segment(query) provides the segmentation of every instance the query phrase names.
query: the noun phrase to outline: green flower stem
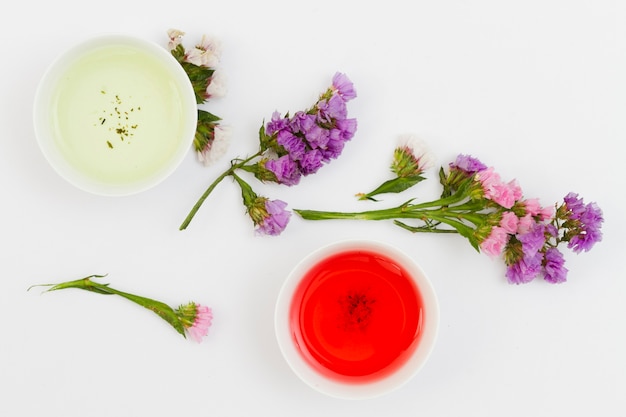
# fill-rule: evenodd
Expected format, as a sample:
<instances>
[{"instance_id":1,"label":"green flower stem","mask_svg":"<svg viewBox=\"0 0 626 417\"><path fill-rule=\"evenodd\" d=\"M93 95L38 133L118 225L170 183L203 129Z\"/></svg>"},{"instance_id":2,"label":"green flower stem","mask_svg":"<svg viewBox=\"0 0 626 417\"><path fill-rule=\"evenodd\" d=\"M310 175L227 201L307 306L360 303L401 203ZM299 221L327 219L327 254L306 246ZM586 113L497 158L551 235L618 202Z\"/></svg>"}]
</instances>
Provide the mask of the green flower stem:
<instances>
[{"instance_id":1,"label":"green flower stem","mask_svg":"<svg viewBox=\"0 0 626 417\"><path fill-rule=\"evenodd\" d=\"M294 209L303 219L310 220L325 220L338 219L361 220L379 220L402 219L415 219L423 221L429 219L441 222L447 223L454 219L463 219L471 221L473 223L480 222L480 215L473 213L465 213L443 208L426 210L416 208L416 206L406 204L397 207L385 209L356 212L343 212L323 211Z\"/></svg>"},{"instance_id":2,"label":"green flower stem","mask_svg":"<svg viewBox=\"0 0 626 417\"><path fill-rule=\"evenodd\" d=\"M262 151L255 154L244 160L242 160L237 163L231 163L231 166L213 181L196 203L191 210L179 228L179 230L183 230L187 228L193 218L206 199L211 193L216 186L226 177L233 174L235 170L243 167L244 165L262 154Z\"/></svg>"},{"instance_id":3,"label":"green flower stem","mask_svg":"<svg viewBox=\"0 0 626 417\"><path fill-rule=\"evenodd\" d=\"M144 297L120 291L110 287L109 284L102 284L92 281L92 278L102 278L106 275L92 275L87 277L76 280L64 282L59 284L45 284L32 286L43 286L50 287L46 292L70 288L74 288L88 291L106 295L118 295L131 301L152 311L173 326L176 331L185 337L185 330L183 325L175 311L169 306L159 301Z\"/></svg>"},{"instance_id":4,"label":"green flower stem","mask_svg":"<svg viewBox=\"0 0 626 417\"><path fill-rule=\"evenodd\" d=\"M395 224L408 230L416 232L435 233L458 233L467 238L474 248L478 248L478 242L474 233L475 228L485 223L487 215L472 211L458 210L454 207L444 207L429 209L421 209L417 207L431 204L426 202L422 205L411 205L407 203L400 206L386 209L357 212L337 212L294 209L304 220L329 220L333 219L356 220L394 220ZM399 219L413 219L427 223L423 226L413 227L399 221ZM438 227L443 224L453 228L451 229Z\"/></svg>"}]
</instances>

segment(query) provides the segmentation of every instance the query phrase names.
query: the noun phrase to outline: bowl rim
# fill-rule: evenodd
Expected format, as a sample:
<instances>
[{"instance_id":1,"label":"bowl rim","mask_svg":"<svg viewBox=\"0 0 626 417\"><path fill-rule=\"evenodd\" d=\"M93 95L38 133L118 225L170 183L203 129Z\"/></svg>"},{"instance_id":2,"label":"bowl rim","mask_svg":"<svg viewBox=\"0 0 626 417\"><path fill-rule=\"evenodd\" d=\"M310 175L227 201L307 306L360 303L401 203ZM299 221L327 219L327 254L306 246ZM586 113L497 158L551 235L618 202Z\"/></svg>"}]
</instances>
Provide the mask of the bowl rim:
<instances>
[{"instance_id":1,"label":"bowl rim","mask_svg":"<svg viewBox=\"0 0 626 417\"><path fill-rule=\"evenodd\" d=\"M196 97L190 79L183 68L167 49L152 41L133 35L122 33L101 33L75 43L59 54L46 68L37 86L34 97L32 120L35 138L39 148L52 169L65 180L79 189L96 195L107 196L123 196L135 194L151 189L165 180L179 167L191 148L196 130L198 117ZM97 180L73 167L66 159L54 143L54 136L49 127L50 115L52 111L51 98L59 79L76 60L95 48L116 44L125 45L145 52L157 59L170 74L180 94L181 102L186 114L180 145L168 160L153 173L142 179L122 184L114 184Z\"/></svg>"},{"instance_id":2,"label":"bowl rim","mask_svg":"<svg viewBox=\"0 0 626 417\"><path fill-rule=\"evenodd\" d=\"M422 368L427 361L434 347L437 338L440 318L439 303L432 284L419 264L405 252L394 246L380 241L368 239L347 239L325 245L308 254L295 265L283 283L277 297L274 314L275 336L282 355L293 372L306 384L317 391L332 397L343 399L367 399L377 397L395 391L411 380ZM421 338L417 347L405 364L388 376L371 382L355 384L343 383L324 376L307 364L295 345L289 323L289 312L293 295L301 280L304 273L321 260L333 254L355 249L370 250L387 256L406 269L419 289L424 307L429 312L425 316Z\"/></svg>"}]
</instances>

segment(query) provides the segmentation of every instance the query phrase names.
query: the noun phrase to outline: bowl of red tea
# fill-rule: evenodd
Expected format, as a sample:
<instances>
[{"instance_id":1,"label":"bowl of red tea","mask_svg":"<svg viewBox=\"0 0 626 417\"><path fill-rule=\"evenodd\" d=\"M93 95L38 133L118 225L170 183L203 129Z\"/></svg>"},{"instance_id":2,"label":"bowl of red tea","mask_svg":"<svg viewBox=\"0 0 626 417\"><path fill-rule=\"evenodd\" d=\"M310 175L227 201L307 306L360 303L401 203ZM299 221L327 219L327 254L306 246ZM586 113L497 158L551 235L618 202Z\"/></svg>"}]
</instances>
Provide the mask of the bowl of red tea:
<instances>
[{"instance_id":1,"label":"bowl of red tea","mask_svg":"<svg viewBox=\"0 0 626 417\"><path fill-rule=\"evenodd\" d=\"M313 252L296 265L280 289L275 311L275 327L278 344L285 359L297 376L314 389L333 397L350 399L371 398L393 391L412 379L426 362L433 348L438 331L439 311L437 299L430 282L418 264L409 256L395 247L376 241L345 241L326 246Z\"/></svg>"}]
</instances>

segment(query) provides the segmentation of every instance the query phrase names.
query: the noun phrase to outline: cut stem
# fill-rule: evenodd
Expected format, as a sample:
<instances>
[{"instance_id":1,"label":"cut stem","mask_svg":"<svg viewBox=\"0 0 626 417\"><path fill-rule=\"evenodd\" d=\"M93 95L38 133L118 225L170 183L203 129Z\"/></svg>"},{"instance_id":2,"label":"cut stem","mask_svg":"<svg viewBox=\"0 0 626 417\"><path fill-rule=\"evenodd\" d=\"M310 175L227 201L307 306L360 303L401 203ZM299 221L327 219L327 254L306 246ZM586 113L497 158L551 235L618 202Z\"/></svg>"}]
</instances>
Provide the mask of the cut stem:
<instances>
[{"instance_id":1,"label":"cut stem","mask_svg":"<svg viewBox=\"0 0 626 417\"><path fill-rule=\"evenodd\" d=\"M214 180L198 200L193 207L181 225L180 224L179 230L185 230L188 226L193 218L206 199L211 193L218 184L225 178L230 175L232 175L235 170L240 168L253 159L261 155L263 152L257 152L257 153L246 159L234 164L232 162L230 167Z\"/></svg>"}]
</instances>

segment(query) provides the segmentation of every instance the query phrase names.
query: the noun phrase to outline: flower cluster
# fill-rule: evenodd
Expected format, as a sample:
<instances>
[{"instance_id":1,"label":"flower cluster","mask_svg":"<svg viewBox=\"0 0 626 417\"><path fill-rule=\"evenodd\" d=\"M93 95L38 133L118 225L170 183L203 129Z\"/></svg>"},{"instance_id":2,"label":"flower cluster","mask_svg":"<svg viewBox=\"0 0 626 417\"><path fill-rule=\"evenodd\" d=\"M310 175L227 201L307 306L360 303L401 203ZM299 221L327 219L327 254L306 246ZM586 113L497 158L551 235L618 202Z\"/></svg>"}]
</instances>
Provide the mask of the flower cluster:
<instances>
[{"instance_id":1,"label":"flower cluster","mask_svg":"<svg viewBox=\"0 0 626 417\"><path fill-rule=\"evenodd\" d=\"M540 276L550 283L560 283L566 281L568 271L564 266L564 257L558 246L564 244L575 253L590 250L602 237L603 213L596 203L585 204L577 194L569 193L559 205L543 207L536 198L525 198L517 181L503 181L493 167L488 167L478 159L468 155L459 155L454 162L450 163L447 171L442 167L439 172L439 179L442 186L441 196L434 201L419 203L406 202L399 206L386 209L347 213L309 210L294 210L302 217L309 220L340 219L393 220L396 225L412 232L445 233L458 233L465 237L475 249L493 257L502 257L505 263L507 281L513 284L527 283ZM400 192L422 180L421 175L432 159L423 148L417 151L401 146L395 149L392 170L397 176L371 193L358 195L362 198L373 200L372 195L393 192ZM402 164L404 177L400 175L397 168L399 160L407 162ZM410 182L401 182L401 178L412 177L421 179ZM413 156L398 158L399 154L413 153ZM418 225L410 224L404 219L419 223Z\"/></svg>"},{"instance_id":2,"label":"flower cluster","mask_svg":"<svg viewBox=\"0 0 626 417\"><path fill-rule=\"evenodd\" d=\"M219 40L205 35L201 38L201 42L188 51L182 44L182 40L185 33L176 29L170 29L167 33L169 38L168 47L171 53L181 65L190 79L198 105L202 105L210 99L223 97L226 93L226 84L223 72L216 68L221 58L221 44ZM198 122L194 142L194 147L199 161L205 165L209 165L221 157L227 150L230 139L230 129L220 124L221 119L215 115L205 110L198 109Z\"/></svg>"},{"instance_id":3,"label":"flower cluster","mask_svg":"<svg viewBox=\"0 0 626 417\"><path fill-rule=\"evenodd\" d=\"M267 235L279 235L287 225L291 213L286 210L286 203L280 200L272 200L258 196L241 176L237 174L239 170L250 173L261 182L270 182L290 186L298 184L302 177L315 173L325 164L336 158L342 153L345 143L354 136L357 126L356 118L348 118L347 102L356 97L356 92L351 81L345 74L336 73L332 79L332 83L311 107L306 110L295 112L292 117L288 114L282 116L276 111L269 122L264 122L259 130L259 150L248 158L231 160L231 166L214 181L200 198L180 227L181 231L186 228L204 201L218 183L231 175L241 188L244 205L258 232Z\"/></svg>"},{"instance_id":4,"label":"flower cluster","mask_svg":"<svg viewBox=\"0 0 626 417\"><path fill-rule=\"evenodd\" d=\"M259 180L275 182L289 186L298 184L302 176L306 176L315 173L326 163L340 155L344 147L345 142L351 139L356 131L357 123L356 119L347 117L347 102L357 96L351 81L343 74L337 72L332 80L332 84L311 108L305 111L298 111L291 117L274 112L271 120L260 131L260 145L263 155L255 165L247 166L243 169L253 172Z\"/></svg>"},{"instance_id":5,"label":"flower cluster","mask_svg":"<svg viewBox=\"0 0 626 417\"><path fill-rule=\"evenodd\" d=\"M583 250L587 251L602 238L601 227L603 221L602 210L594 203L584 204L583 199L571 192L565 197L562 204L552 207L542 207L537 199L524 199L522 191L516 180L504 182L492 167L487 167L478 160L466 155L459 155L450 166L449 179L467 177L477 185L478 195L473 197L479 201L481 192L491 216L483 229L475 233L480 249L489 256L496 257L503 256L507 268L506 275L509 282L517 284L529 282L541 274L549 283L560 283L565 281L568 272L564 265L564 256L557 247L561 243L567 243L567 247L577 253ZM449 182L443 186L452 186Z\"/></svg>"},{"instance_id":6,"label":"flower cluster","mask_svg":"<svg viewBox=\"0 0 626 417\"><path fill-rule=\"evenodd\" d=\"M87 277L57 284L50 284L36 285L50 287L47 292L64 289L72 288L79 289L106 295L117 295L135 303L152 311L167 322L179 333L186 338L187 334L197 342L201 342L202 338L207 336L210 325L211 327L213 317L212 310L208 307L192 302L182 305L175 309L159 301L114 289L107 284L101 284L93 281L92 278L103 278L103 275L92 275Z\"/></svg>"}]
</instances>

